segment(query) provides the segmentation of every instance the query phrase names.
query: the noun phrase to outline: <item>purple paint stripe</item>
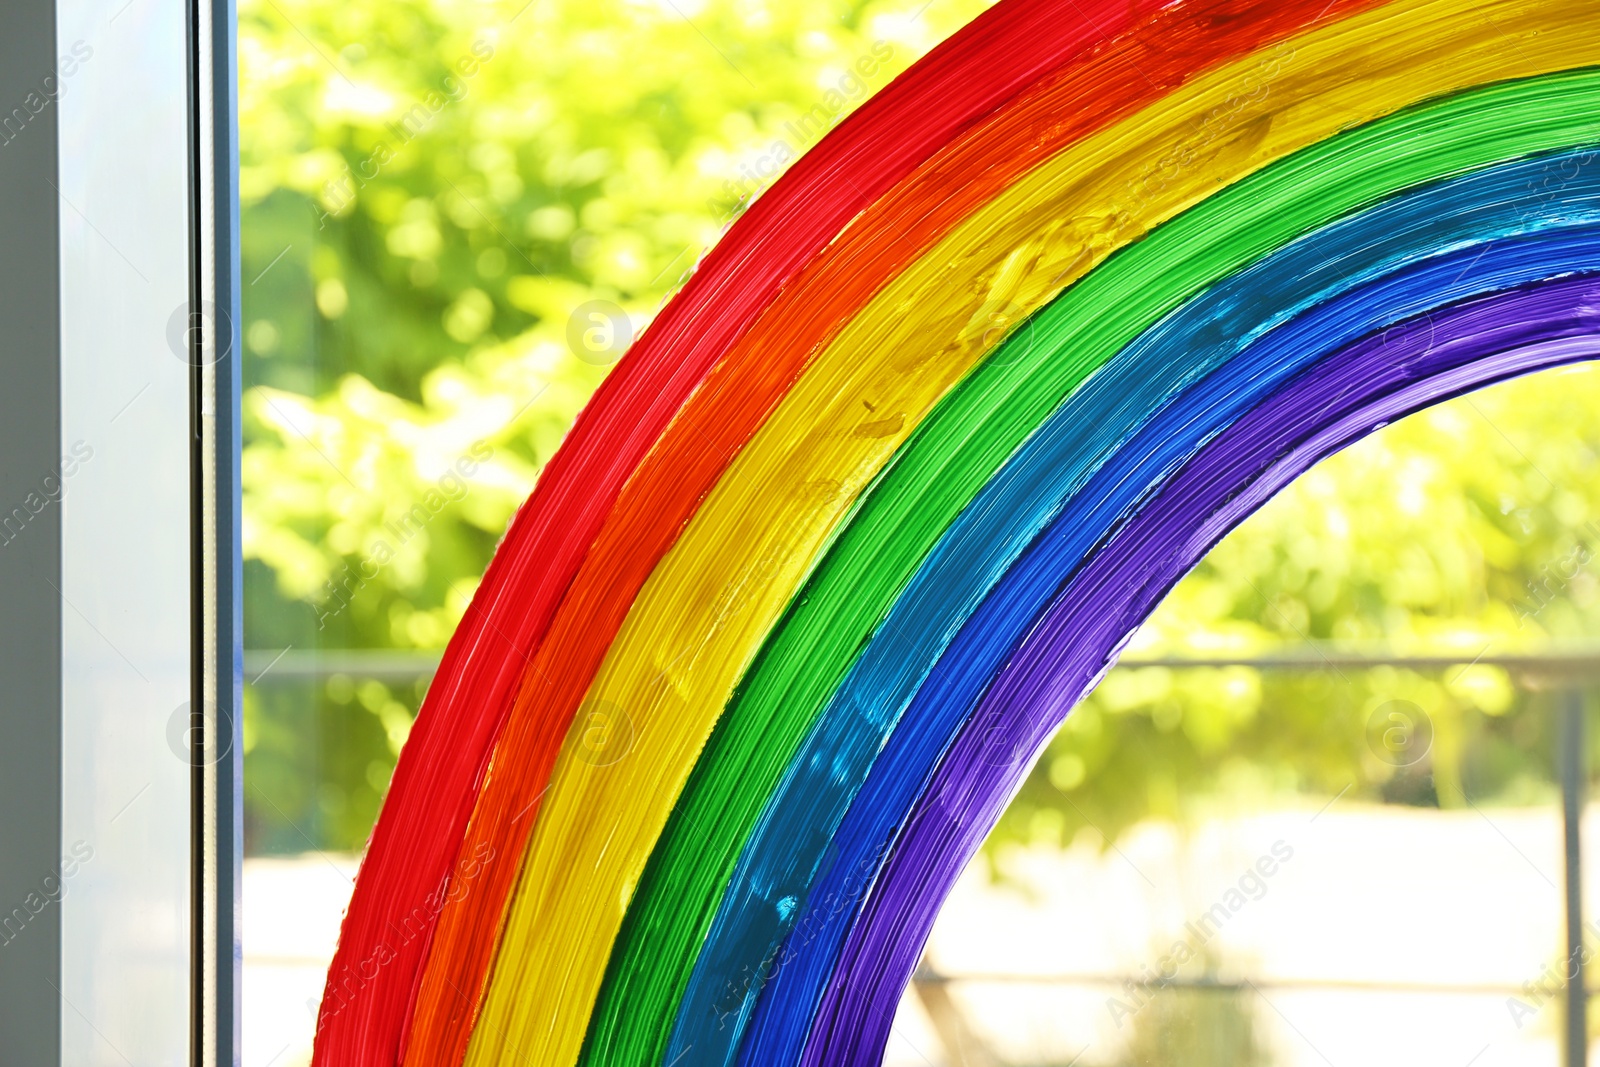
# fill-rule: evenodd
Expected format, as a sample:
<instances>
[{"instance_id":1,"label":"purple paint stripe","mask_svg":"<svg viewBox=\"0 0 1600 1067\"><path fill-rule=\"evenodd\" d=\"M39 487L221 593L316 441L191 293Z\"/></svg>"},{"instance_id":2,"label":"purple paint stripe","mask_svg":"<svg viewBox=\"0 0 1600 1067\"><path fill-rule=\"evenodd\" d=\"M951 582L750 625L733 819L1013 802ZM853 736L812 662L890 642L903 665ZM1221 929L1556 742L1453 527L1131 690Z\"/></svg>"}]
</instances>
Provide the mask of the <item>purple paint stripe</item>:
<instances>
[{"instance_id":1,"label":"purple paint stripe","mask_svg":"<svg viewBox=\"0 0 1600 1067\"><path fill-rule=\"evenodd\" d=\"M1446 398L1534 370L1600 357L1600 280L1588 277L1541 284L1444 309L1336 352L1250 412L1198 453L1068 582L989 688L914 808L851 932L812 1029L803 1062L810 1065L880 1062L897 1005L914 969L941 904L1060 722L1109 668L1134 631L1169 591L1225 534L1311 465L1375 429ZM996 749L1022 754L1010 764L994 765ZM1047 549L1048 532L1029 554Z\"/></svg>"}]
</instances>

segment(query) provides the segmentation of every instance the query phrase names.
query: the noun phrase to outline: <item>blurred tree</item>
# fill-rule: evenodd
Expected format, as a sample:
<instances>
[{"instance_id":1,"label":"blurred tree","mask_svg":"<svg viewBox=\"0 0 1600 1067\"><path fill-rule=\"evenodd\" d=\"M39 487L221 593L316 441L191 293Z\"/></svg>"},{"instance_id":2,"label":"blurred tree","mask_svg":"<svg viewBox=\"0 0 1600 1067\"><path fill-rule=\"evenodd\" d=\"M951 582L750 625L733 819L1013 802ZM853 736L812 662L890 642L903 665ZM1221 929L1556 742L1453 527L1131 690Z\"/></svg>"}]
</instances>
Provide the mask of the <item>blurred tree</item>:
<instances>
[{"instance_id":1,"label":"blurred tree","mask_svg":"<svg viewBox=\"0 0 1600 1067\"><path fill-rule=\"evenodd\" d=\"M635 336L742 207L837 120L986 5L948 0L920 13L911 1L786 4L725 0L353 0L244 0L240 5L241 189L244 243L246 644L258 648L442 648L460 617L502 531L606 369L607 355L571 350L568 327L580 305L605 300L625 313L620 332ZM340 686L337 693L251 687L246 698L251 847L360 846L406 731L394 725L394 705L413 715L417 697L354 701ZM865 79L853 68L866 56L875 72Z\"/></svg>"}]
</instances>

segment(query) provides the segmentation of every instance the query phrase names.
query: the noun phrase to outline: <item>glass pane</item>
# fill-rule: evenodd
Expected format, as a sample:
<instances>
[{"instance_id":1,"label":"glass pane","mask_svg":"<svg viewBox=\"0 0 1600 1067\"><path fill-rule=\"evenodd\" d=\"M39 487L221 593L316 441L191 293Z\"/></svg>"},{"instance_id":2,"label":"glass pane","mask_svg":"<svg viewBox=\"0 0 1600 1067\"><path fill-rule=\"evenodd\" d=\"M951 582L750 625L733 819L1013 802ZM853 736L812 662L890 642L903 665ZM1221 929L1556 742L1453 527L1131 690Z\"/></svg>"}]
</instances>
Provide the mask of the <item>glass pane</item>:
<instances>
[{"instance_id":1,"label":"glass pane","mask_svg":"<svg viewBox=\"0 0 1600 1067\"><path fill-rule=\"evenodd\" d=\"M356 866L432 670L510 518L595 386L730 221L829 126L984 7L975 0L765 5L737 1L242 0L240 13L245 379L245 1064L307 1063L321 984ZM1112 673L1051 747L940 921L922 980L906 996L890 1055L897 1062L1162 1063L1179 1049L1220 1062L1347 1062L1437 1054L1488 1063L1553 1062L1560 1008L1549 998L1518 1029L1504 1003L1561 950L1561 856L1550 694L1482 662L1460 670L1123 669ZM1600 513L1593 467L1593 374L1579 372L1506 385L1394 426L1318 468L1224 543L1170 598L1129 657L1255 655L1321 641L1399 655L1446 650L1466 662L1592 636L1597 592L1588 563ZM1119 1028L1107 1005L1280 840L1296 851L1247 910ZM1425 757L1400 765L1369 744L1369 722L1394 700L1419 710L1434 728Z\"/></svg>"}]
</instances>

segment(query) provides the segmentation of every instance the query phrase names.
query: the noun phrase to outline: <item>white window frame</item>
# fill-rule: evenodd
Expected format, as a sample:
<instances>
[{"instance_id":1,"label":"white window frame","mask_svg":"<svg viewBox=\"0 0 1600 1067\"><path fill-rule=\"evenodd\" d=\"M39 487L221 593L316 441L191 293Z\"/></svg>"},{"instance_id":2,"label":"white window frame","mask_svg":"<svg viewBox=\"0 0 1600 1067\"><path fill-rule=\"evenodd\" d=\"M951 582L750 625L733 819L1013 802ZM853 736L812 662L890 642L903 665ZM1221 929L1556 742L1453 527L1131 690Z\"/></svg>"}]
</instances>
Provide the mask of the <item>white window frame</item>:
<instances>
[{"instance_id":1,"label":"white window frame","mask_svg":"<svg viewBox=\"0 0 1600 1067\"><path fill-rule=\"evenodd\" d=\"M0 337L0 525L10 517L0 555L0 977L0 1041L6 1062L70 1065L238 1063L241 672L238 306L234 9L226 0L8 0L0 55L0 263Z\"/></svg>"}]
</instances>

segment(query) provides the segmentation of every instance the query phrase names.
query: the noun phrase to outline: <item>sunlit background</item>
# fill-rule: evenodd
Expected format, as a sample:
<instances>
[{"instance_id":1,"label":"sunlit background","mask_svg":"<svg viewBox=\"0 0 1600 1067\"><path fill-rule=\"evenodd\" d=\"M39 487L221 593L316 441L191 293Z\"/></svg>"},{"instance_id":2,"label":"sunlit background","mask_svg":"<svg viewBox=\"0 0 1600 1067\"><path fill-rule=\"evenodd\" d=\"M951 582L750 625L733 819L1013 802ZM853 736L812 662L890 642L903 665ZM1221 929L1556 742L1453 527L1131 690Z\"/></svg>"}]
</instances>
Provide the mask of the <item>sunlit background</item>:
<instances>
[{"instance_id":1,"label":"sunlit background","mask_svg":"<svg viewBox=\"0 0 1600 1067\"><path fill-rule=\"evenodd\" d=\"M897 1020L888 1060L900 1065L1553 1065L1561 1062L1564 850L1558 745L1600 650L1600 374L1580 368L1501 385L1393 425L1314 469L1227 539L1168 599L1115 669L1059 733L951 899ZM308 1062L316 1001L360 854L430 675L506 525L607 366L568 342L572 312L590 300L614 302L639 331L722 230L815 135L796 120L819 105L839 119L985 6L968 0L866 3L707 0L241 0L240 24L245 374L245 1065L279 1067ZM1195 949L1171 985L1148 984L1178 939ZM1385 734L1397 709L1423 733ZM468 480L450 472L463 455L477 462ZM865 55L881 60L871 78L853 72ZM1221 902L1228 921L1196 927ZM1600 917L1591 877L1586 914Z\"/></svg>"}]
</instances>

